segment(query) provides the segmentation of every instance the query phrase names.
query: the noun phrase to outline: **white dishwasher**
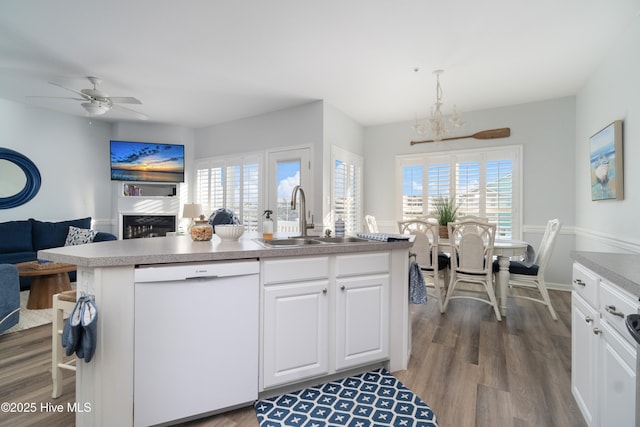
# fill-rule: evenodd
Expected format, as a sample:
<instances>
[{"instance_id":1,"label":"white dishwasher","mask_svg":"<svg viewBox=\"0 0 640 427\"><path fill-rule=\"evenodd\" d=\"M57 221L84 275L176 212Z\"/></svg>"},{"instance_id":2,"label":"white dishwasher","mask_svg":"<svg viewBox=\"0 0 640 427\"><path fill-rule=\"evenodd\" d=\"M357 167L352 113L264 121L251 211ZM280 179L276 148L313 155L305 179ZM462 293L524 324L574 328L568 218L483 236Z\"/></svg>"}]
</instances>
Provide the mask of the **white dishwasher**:
<instances>
[{"instance_id":1,"label":"white dishwasher","mask_svg":"<svg viewBox=\"0 0 640 427\"><path fill-rule=\"evenodd\" d=\"M134 415L134 426L149 426L197 416L255 401L258 393L259 287L259 261L244 261L140 266L135 271Z\"/></svg>"}]
</instances>

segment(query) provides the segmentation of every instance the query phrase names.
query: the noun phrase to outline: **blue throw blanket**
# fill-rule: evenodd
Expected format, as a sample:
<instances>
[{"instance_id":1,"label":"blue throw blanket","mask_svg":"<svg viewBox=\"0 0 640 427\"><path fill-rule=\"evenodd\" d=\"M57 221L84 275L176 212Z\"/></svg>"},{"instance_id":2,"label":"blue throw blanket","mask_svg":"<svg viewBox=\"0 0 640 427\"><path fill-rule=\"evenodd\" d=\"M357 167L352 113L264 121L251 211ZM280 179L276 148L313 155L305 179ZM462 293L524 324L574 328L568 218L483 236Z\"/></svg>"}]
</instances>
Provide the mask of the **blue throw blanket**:
<instances>
[{"instance_id":1,"label":"blue throw blanket","mask_svg":"<svg viewBox=\"0 0 640 427\"><path fill-rule=\"evenodd\" d=\"M418 262L412 261L409 268L409 302L412 304L427 304L427 295L425 283L424 278L421 271Z\"/></svg>"}]
</instances>

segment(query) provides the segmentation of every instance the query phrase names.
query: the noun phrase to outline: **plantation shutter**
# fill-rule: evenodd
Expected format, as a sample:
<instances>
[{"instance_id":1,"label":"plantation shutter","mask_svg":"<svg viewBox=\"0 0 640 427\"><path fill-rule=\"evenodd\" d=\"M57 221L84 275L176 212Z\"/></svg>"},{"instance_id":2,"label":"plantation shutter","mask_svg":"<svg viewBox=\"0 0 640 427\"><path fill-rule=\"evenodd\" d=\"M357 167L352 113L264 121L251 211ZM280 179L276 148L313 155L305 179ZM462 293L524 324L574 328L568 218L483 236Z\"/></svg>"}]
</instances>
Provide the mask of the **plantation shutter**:
<instances>
[{"instance_id":1,"label":"plantation shutter","mask_svg":"<svg viewBox=\"0 0 640 427\"><path fill-rule=\"evenodd\" d=\"M205 215L210 216L216 209L225 208L232 210L238 217L240 221L245 227L247 231L257 231L261 202L261 162L259 156L202 160L198 162L196 172L196 202L202 204Z\"/></svg>"},{"instance_id":2,"label":"plantation shutter","mask_svg":"<svg viewBox=\"0 0 640 427\"><path fill-rule=\"evenodd\" d=\"M520 208L519 204L520 170L519 163L521 147L502 147L498 149L468 150L443 153L430 153L411 156L399 156L398 161L401 173L402 198L399 207L399 217L404 220L431 213L430 205L435 197L454 197L458 206L458 216L470 215L488 218L489 222L497 224L497 237L510 238L517 238L521 235L520 226ZM426 165L426 176L422 176L422 165Z\"/></svg>"},{"instance_id":3,"label":"plantation shutter","mask_svg":"<svg viewBox=\"0 0 640 427\"><path fill-rule=\"evenodd\" d=\"M363 216L362 209L362 158L337 147L332 147L333 167L332 203L335 219L341 217L345 223L345 232L357 232L361 230L361 225Z\"/></svg>"}]
</instances>

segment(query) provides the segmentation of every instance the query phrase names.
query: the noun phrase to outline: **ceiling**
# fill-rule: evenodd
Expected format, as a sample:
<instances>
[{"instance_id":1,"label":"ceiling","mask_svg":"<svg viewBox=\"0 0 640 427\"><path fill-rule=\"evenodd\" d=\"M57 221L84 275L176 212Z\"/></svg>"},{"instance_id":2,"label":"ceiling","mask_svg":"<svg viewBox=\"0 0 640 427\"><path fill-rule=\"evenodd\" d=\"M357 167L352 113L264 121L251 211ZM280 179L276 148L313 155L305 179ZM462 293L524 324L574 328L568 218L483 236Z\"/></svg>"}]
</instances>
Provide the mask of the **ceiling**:
<instances>
[{"instance_id":1,"label":"ceiling","mask_svg":"<svg viewBox=\"0 0 640 427\"><path fill-rule=\"evenodd\" d=\"M438 0L224 0L3 0L0 4L0 98L80 116L87 115L78 101L27 97L32 96L75 96L48 81L78 90L91 87L85 76L96 76L104 80L100 88L111 96L133 96L142 101L142 105L126 105L151 117L150 121L199 128L323 99L364 126L411 120L416 112L424 115L435 100L435 69L445 69L441 78L445 113L454 103L463 112L575 95L622 34L640 14L640 0ZM112 109L100 119L124 120L133 118Z\"/></svg>"}]
</instances>

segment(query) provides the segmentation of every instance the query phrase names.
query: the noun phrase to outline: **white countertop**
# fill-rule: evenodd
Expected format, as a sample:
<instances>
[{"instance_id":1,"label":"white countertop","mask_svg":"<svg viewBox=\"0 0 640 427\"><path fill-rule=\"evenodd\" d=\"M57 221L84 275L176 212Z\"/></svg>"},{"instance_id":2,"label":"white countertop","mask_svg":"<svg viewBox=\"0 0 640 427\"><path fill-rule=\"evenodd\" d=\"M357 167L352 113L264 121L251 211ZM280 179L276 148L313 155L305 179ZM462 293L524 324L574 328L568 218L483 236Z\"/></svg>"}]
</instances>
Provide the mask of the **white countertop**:
<instances>
[{"instance_id":1,"label":"white countertop","mask_svg":"<svg viewBox=\"0 0 640 427\"><path fill-rule=\"evenodd\" d=\"M612 283L626 290L636 296L640 296L640 254L629 254L594 252L584 252L576 251L571 253L572 258L576 261Z\"/></svg>"},{"instance_id":2,"label":"white countertop","mask_svg":"<svg viewBox=\"0 0 640 427\"><path fill-rule=\"evenodd\" d=\"M188 235L111 241L48 249L39 251L38 258L48 260L73 264L84 267L103 267L148 264L157 264L242 259L295 256L362 252L409 248L413 244L407 241L393 242L384 242L372 241L363 243L321 244L276 248L266 248L252 239L261 237L258 233L247 233L237 241L221 241L215 234L211 241L195 242Z\"/></svg>"}]
</instances>

